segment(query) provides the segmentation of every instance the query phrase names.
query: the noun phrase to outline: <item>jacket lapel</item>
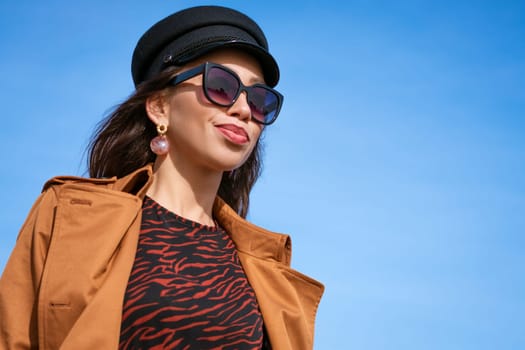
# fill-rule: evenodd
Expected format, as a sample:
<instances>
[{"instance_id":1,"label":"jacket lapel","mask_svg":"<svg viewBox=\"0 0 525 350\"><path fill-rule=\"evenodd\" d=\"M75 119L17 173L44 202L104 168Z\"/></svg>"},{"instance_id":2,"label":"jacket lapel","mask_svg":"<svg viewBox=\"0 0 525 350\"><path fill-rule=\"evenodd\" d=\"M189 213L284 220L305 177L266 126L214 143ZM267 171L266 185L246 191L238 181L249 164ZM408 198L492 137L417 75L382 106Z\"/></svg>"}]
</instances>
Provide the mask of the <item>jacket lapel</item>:
<instances>
[{"instance_id":1,"label":"jacket lapel","mask_svg":"<svg viewBox=\"0 0 525 350\"><path fill-rule=\"evenodd\" d=\"M238 215L218 197L215 204L214 214L219 223L231 236L236 246L241 263L249 281L255 292L272 346L273 350L313 349L313 342L315 317L319 302L324 290L324 286L318 282L290 268L291 246L290 236L268 231L246 221Z\"/></svg>"}]
</instances>

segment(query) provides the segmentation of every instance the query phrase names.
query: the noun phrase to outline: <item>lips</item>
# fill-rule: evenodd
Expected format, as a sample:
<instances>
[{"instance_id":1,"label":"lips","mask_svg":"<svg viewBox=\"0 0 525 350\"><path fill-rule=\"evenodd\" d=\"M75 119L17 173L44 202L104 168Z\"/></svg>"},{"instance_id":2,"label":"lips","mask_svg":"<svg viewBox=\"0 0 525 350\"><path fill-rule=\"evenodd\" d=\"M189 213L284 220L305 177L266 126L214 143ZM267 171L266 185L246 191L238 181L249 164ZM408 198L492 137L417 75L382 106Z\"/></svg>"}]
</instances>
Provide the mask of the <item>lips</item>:
<instances>
[{"instance_id":1,"label":"lips","mask_svg":"<svg viewBox=\"0 0 525 350\"><path fill-rule=\"evenodd\" d=\"M231 124L224 124L220 125L216 125L216 127L230 142L241 145L249 142L249 137L246 131L241 127Z\"/></svg>"}]
</instances>

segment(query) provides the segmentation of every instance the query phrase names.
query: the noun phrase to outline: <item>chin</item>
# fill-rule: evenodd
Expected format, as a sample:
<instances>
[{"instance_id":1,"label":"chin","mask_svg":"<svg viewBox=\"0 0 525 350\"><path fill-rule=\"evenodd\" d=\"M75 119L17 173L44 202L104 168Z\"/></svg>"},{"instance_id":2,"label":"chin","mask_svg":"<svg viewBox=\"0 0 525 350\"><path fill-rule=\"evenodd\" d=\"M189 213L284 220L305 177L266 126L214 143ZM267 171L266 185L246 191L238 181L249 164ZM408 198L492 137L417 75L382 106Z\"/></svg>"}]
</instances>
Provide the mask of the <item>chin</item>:
<instances>
[{"instance_id":1,"label":"chin","mask_svg":"<svg viewBox=\"0 0 525 350\"><path fill-rule=\"evenodd\" d=\"M241 167L244 163L244 161L240 163L230 164L226 164L222 167L223 171L232 171Z\"/></svg>"},{"instance_id":2,"label":"chin","mask_svg":"<svg viewBox=\"0 0 525 350\"><path fill-rule=\"evenodd\" d=\"M220 158L218 161L220 169L224 171L231 171L236 169L240 167L245 163L249 156L249 154L245 155L246 156L241 157L237 154L233 156L233 155L230 154L229 156L224 155L226 156Z\"/></svg>"}]
</instances>

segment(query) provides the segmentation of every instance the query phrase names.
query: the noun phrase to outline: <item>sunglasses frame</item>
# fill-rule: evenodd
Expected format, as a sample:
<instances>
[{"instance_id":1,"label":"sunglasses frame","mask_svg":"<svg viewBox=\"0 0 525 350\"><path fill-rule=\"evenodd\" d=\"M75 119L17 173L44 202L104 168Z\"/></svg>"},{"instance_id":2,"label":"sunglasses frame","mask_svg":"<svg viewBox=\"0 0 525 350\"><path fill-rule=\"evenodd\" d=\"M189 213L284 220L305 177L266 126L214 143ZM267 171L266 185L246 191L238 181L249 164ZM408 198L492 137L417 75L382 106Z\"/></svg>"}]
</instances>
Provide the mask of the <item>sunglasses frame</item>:
<instances>
[{"instance_id":1,"label":"sunglasses frame","mask_svg":"<svg viewBox=\"0 0 525 350\"><path fill-rule=\"evenodd\" d=\"M277 118L281 109L284 97L276 90L264 84L259 83L249 86L244 85L238 75L230 69L222 65L211 62L205 62L205 63L178 74L170 80L169 84L175 86L183 82L200 74L203 74L202 82L202 86L205 96L210 102L223 107L230 107L236 102L242 92L246 91L248 101L252 89L257 88L262 88L274 94L277 99L277 107L271 120L267 121L262 121L254 117L252 111L252 118L254 121L263 125L271 125ZM209 70L213 68L220 69L232 75L237 80L239 87L231 103L225 104L219 103L210 98L207 89L206 83Z\"/></svg>"}]
</instances>

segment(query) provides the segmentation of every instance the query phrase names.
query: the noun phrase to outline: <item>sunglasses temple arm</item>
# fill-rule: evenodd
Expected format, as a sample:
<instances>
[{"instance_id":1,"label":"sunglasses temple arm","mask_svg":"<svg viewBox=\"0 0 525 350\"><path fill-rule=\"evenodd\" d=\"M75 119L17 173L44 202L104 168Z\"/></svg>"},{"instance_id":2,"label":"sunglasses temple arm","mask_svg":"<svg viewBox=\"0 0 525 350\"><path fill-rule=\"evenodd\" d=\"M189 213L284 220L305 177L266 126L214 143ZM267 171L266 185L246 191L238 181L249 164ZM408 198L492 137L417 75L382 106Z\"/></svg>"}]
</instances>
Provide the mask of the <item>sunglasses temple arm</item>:
<instances>
[{"instance_id":1,"label":"sunglasses temple arm","mask_svg":"<svg viewBox=\"0 0 525 350\"><path fill-rule=\"evenodd\" d=\"M184 72L177 75L170 81L170 84L174 86L179 84L197 75L202 73L205 69L205 64L203 64Z\"/></svg>"}]
</instances>

